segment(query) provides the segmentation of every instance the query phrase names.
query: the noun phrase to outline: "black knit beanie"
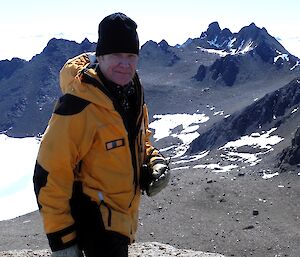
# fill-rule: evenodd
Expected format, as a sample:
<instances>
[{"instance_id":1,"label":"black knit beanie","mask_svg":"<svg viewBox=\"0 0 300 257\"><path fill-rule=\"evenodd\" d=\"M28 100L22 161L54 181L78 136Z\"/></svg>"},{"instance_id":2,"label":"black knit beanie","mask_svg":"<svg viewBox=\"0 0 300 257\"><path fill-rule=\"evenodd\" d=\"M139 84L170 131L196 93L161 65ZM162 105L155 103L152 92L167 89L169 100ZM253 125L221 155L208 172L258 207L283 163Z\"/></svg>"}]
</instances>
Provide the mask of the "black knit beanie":
<instances>
[{"instance_id":1,"label":"black knit beanie","mask_svg":"<svg viewBox=\"0 0 300 257\"><path fill-rule=\"evenodd\" d=\"M137 24L131 19L123 13L115 13L106 17L100 22L98 32L98 40L96 50L96 56L114 53L128 53L139 54L139 40L137 32Z\"/></svg>"}]
</instances>

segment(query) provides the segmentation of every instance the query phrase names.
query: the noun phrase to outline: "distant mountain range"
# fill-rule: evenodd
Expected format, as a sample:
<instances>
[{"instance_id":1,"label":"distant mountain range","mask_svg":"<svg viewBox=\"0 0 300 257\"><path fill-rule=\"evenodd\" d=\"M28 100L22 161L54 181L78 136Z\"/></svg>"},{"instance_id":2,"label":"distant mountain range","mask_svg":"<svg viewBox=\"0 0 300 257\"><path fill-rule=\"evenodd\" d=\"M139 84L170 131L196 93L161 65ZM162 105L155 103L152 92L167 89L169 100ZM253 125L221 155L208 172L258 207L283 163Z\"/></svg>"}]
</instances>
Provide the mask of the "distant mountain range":
<instances>
[{"instance_id":1,"label":"distant mountain range","mask_svg":"<svg viewBox=\"0 0 300 257\"><path fill-rule=\"evenodd\" d=\"M238 33L233 33L227 28L221 30L218 22L213 22L208 27L198 38L189 39L182 45L170 46L164 39L160 42L148 41L141 47L138 71L145 88L146 96L150 111L150 118L154 114L207 112L207 105L212 106L228 114L226 119L220 115L211 117L206 126L199 128L200 137L193 142L190 151L194 153L203 149L216 147L230 139L236 138L244 133L269 127L273 124L280 126L291 119L287 112L299 105L299 98L294 96L299 94L300 59L290 53L273 37L269 34L265 28L259 28L253 23L244 27ZM17 137L34 136L42 134L50 117L56 99L61 95L58 77L60 69L67 60L83 52L90 52L95 50L96 44L86 39L79 44L73 41L61 39L51 39L41 53L36 55L29 62L15 57L11 61L5 60L0 62L0 131L8 135ZM298 124L293 122L294 126L289 128L290 133L295 132ZM298 115L297 111L293 117Z\"/></svg>"}]
</instances>

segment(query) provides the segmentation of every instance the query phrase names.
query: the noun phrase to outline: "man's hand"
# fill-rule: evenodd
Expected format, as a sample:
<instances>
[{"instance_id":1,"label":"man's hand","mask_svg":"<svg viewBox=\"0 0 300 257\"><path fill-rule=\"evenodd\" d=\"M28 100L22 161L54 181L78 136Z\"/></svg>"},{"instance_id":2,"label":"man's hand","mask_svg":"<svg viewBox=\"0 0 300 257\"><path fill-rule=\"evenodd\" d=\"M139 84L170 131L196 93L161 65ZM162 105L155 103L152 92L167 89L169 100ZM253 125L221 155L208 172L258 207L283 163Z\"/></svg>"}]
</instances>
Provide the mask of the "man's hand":
<instances>
[{"instance_id":1,"label":"man's hand","mask_svg":"<svg viewBox=\"0 0 300 257\"><path fill-rule=\"evenodd\" d=\"M62 250L56 251L51 254L51 257L84 257L82 251L80 251L77 245L74 245L72 246Z\"/></svg>"},{"instance_id":2,"label":"man's hand","mask_svg":"<svg viewBox=\"0 0 300 257\"><path fill-rule=\"evenodd\" d=\"M152 168L152 180L148 186L146 188L146 192L149 197L153 196L160 192L162 189L166 187L170 178L170 170L168 166L165 162L161 162L154 164Z\"/></svg>"}]
</instances>

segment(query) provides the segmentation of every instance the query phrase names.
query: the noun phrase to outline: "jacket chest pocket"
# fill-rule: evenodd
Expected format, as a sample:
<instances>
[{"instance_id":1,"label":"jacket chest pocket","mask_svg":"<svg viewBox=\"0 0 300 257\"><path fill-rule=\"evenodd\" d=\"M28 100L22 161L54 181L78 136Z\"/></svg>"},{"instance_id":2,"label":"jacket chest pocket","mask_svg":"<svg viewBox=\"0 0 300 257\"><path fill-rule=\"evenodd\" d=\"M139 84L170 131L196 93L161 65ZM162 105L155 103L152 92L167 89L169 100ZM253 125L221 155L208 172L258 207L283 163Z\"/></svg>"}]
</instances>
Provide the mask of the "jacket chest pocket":
<instances>
[{"instance_id":1,"label":"jacket chest pocket","mask_svg":"<svg viewBox=\"0 0 300 257\"><path fill-rule=\"evenodd\" d=\"M117 122L117 123L107 124L99 129L98 134L98 136L102 144L103 148L104 151L109 152L114 152L117 150L121 150L125 147L128 146L128 138L127 133L122 122Z\"/></svg>"},{"instance_id":2,"label":"jacket chest pocket","mask_svg":"<svg viewBox=\"0 0 300 257\"><path fill-rule=\"evenodd\" d=\"M131 165L131 156L129 143L127 133L125 129L124 130L122 124L111 124L100 130L99 131L98 135L100 139L101 145L102 150L98 151L99 157L99 162L101 158L102 163L110 164L108 165L114 169L126 171L124 170L128 169ZM108 169L108 167L105 168ZM103 164L98 164L101 165Z\"/></svg>"}]
</instances>

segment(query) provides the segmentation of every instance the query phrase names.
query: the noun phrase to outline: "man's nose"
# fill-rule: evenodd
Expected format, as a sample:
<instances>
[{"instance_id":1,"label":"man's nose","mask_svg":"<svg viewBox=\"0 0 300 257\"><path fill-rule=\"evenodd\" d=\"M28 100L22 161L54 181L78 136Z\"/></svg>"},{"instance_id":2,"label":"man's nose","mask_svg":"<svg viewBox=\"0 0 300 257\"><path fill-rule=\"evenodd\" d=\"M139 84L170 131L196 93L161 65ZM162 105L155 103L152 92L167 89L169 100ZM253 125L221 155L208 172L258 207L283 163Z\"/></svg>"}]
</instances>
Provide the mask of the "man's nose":
<instances>
[{"instance_id":1,"label":"man's nose","mask_svg":"<svg viewBox=\"0 0 300 257\"><path fill-rule=\"evenodd\" d=\"M119 64L123 66L127 66L126 67L131 65L131 61L127 58L121 58Z\"/></svg>"}]
</instances>

